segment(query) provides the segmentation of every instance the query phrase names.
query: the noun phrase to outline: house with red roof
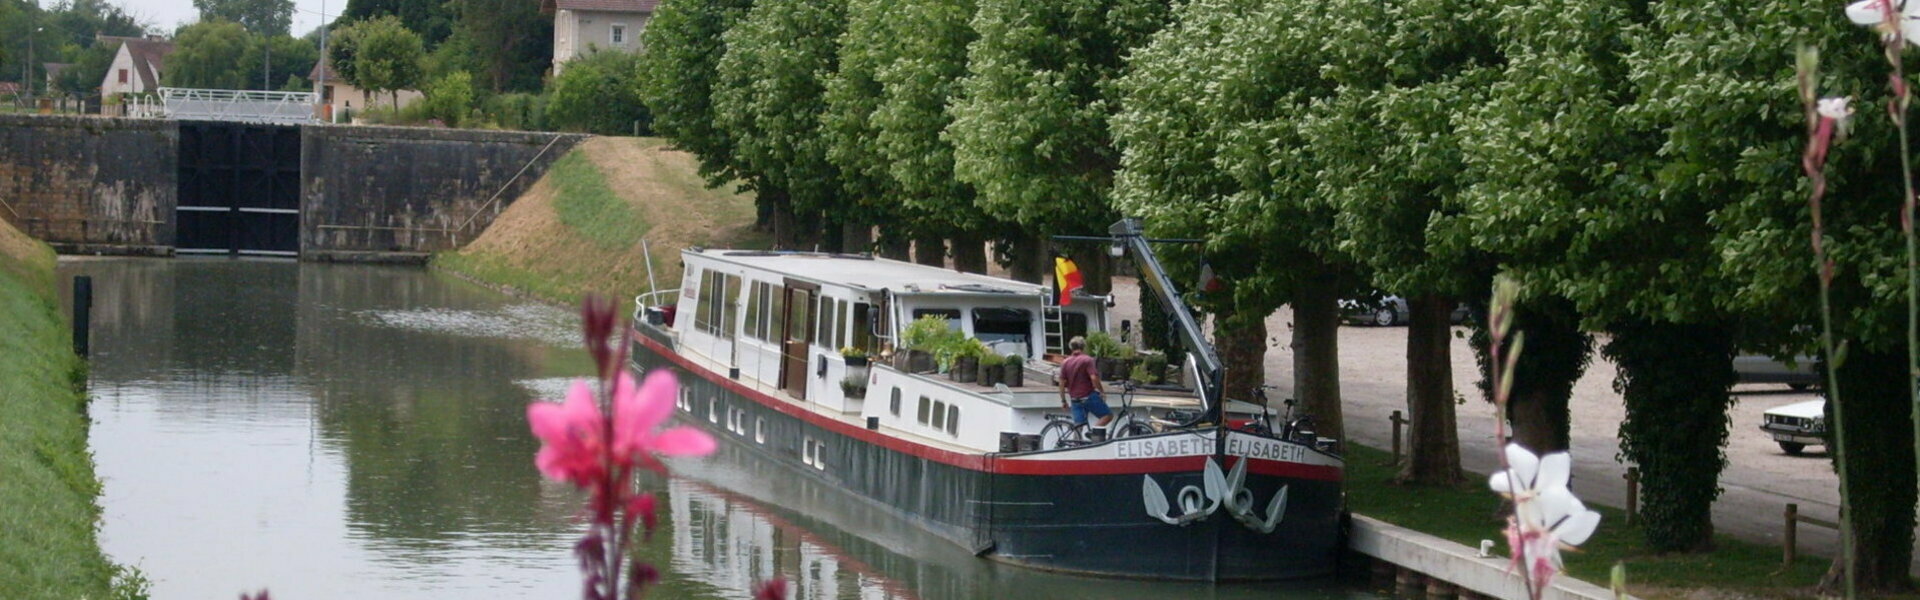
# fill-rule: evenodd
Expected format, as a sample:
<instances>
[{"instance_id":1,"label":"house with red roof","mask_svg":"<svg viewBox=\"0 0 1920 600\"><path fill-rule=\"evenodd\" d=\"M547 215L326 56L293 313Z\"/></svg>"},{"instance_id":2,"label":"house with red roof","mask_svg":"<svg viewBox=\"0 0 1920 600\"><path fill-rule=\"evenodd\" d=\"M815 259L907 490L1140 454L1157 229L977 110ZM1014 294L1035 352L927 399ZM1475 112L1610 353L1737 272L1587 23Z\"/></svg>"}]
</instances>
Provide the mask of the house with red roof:
<instances>
[{"instance_id":1,"label":"house with red roof","mask_svg":"<svg viewBox=\"0 0 1920 600\"><path fill-rule=\"evenodd\" d=\"M173 52L175 47L172 42L158 36L150 36L142 38L131 37L99 36L97 43L119 44L119 48L102 81L100 88L103 96L119 93L156 93L161 84L161 77L164 67L165 57Z\"/></svg>"},{"instance_id":2,"label":"house with red roof","mask_svg":"<svg viewBox=\"0 0 1920 600\"><path fill-rule=\"evenodd\" d=\"M636 52L641 49L639 37L658 4L659 0L542 0L542 12L554 16L554 36L553 73L556 77L562 70L564 62L601 50Z\"/></svg>"}]
</instances>

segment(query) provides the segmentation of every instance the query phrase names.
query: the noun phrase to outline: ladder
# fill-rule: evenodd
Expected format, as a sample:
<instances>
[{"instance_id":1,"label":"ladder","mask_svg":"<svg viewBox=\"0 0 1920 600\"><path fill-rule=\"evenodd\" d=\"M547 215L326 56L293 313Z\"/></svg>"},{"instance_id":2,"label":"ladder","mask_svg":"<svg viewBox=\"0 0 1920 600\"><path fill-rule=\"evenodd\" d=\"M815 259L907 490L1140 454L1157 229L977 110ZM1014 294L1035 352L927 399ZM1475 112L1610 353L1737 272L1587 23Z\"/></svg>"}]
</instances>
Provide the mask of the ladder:
<instances>
[{"instance_id":1,"label":"ladder","mask_svg":"<svg viewBox=\"0 0 1920 600\"><path fill-rule=\"evenodd\" d=\"M1064 327L1062 309L1057 303L1055 294L1049 293L1043 303L1042 317L1044 329L1044 347L1046 353L1050 354L1065 355L1066 340L1064 334Z\"/></svg>"}]
</instances>

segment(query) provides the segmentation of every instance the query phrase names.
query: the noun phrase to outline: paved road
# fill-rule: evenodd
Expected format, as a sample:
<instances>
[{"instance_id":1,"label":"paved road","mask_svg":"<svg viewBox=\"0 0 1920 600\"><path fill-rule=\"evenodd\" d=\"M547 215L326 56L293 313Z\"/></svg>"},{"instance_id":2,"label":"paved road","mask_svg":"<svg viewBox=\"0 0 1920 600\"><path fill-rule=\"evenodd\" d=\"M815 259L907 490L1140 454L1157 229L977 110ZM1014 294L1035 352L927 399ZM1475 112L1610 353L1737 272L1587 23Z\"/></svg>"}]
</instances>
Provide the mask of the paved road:
<instances>
[{"instance_id":1,"label":"paved road","mask_svg":"<svg viewBox=\"0 0 1920 600\"><path fill-rule=\"evenodd\" d=\"M1727 449L1728 465L1721 478L1723 492L1713 509L1715 528L1741 539L1776 545L1780 542L1785 504L1798 503L1801 514L1827 520L1838 519L1838 483L1823 448L1811 448L1803 456L1788 456L1759 428L1764 410L1817 397L1810 393L1793 392L1782 385L1744 385L1736 387ZM1390 446L1390 412L1405 409L1406 327L1340 327L1341 383L1348 437L1361 444L1384 448ZM1575 487L1584 502L1623 508L1626 499L1625 466L1616 460L1619 424L1625 415L1622 400L1611 388L1616 368L1599 354L1575 388L1571 406ZM1493 438L1494 410L1473 387L1479 376L1462 328L1457 328L1452 351L1455 386L1468 401L1457 407L1463 464L1467 470L1485 473L1498 467ZM1266 381L1281 388L1278 398L1291 396L1290 311L1283 309L1268 319L1270 349L1266 361ZM1837 531L1802 524L1799 533L1800 551L1827 556L1837 549ZM1137 288L1128 281L1116 286L1116 317L1137 320Z\"/></svg>"}]
</instances>

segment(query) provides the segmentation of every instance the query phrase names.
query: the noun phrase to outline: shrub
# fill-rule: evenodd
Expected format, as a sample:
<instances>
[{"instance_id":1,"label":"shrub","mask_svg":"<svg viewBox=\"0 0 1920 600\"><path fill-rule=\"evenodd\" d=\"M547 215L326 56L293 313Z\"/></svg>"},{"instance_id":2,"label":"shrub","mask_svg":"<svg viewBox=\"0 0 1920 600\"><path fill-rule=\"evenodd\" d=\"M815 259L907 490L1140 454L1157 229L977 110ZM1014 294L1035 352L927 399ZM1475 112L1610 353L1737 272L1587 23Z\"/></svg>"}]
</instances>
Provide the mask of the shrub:
<instances>
[{"instance_id":1,"label":"shrub","mask_svg":"<svg viewBox=\"0 0 1920 600\"><path fill-rule=\"evenodd\" d=\"M458 127L466 120L474 105L476 93L470 74L464 71L455 71L433 82L424 92L425 98L416 103L426 118L439 120L447 126Z\"/></svg>"},{"instance_id":2,"label":"shrub","mask_svg":"<svg viewBox=\"0 0 1920 600\"><path fill-rule=\"evenodd\" d=\"M1109 334L1102 332L1093 332L1086 336L1086 345L1085 352L1092 357L1124 359L1131 358L1135 355L1134 349L1130 346L1121 342Z\"/></svg>"},{"instance_id":3,"label":"shrub","mask_svg":"<svg viewBox=\"0 0 1920 600\"><path fill-rule=\"evenodd\" d=\"M639 97L637 81L639 58L635 55L614 50L594 53L567 63L549 87L551 98L547 110L548 123L557 129L607 135L650 134L650 114Z\"/></svg>"},{"instance_id":4,"label":"shrub","mask_svg":"<svg viewBox=\"0 0 1920 600\"><path fill-rule=\"evenodd\" d=\"M526 130L545 130L547 126L547 113L548 98L545 94L510 93L495 96L487 102L484 111L493 122L503 129Z\"/></svg>"}]
</instances>

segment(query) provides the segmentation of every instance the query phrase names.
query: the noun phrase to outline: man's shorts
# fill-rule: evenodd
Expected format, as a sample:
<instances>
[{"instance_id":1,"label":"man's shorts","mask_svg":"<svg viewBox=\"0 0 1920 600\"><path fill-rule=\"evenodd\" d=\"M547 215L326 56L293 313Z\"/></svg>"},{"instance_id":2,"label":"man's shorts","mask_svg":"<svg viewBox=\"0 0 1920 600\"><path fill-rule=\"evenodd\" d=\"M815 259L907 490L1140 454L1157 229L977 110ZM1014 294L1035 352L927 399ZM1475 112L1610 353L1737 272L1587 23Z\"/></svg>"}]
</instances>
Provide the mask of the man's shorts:
<instances>
[{"instance_id":1,"label":"man's shorts","mask_svg":"<svg viewBox=\"0 0 1920 600\"><path fill-rule=\"evenodd\" d=\"M1084 398L1076 398L1071 402L1070 407L1073 420L1077 424L1088 424L1087 414L1090 413L1103 418L1111 415L1111 410L1105 402L1100 392L1096 391Z\"/></svg>"}]
</instances>

